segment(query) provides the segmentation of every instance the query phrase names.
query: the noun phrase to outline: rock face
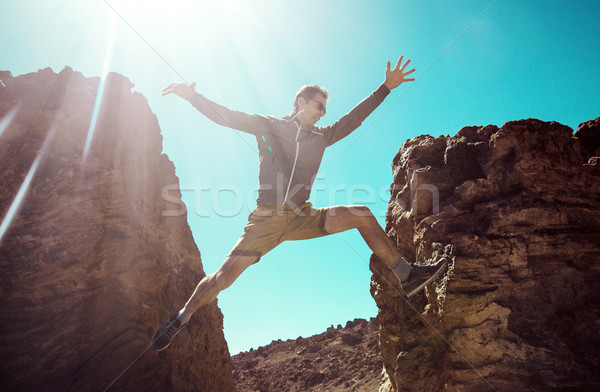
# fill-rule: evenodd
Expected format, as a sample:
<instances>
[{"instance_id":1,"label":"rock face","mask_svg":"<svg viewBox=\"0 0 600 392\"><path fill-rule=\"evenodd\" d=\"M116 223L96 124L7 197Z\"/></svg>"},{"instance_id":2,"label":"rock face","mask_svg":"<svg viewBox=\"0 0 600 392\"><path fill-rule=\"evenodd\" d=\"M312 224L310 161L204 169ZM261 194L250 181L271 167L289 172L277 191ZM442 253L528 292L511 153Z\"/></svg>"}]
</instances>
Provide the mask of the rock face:
<instances>
[{"instance_id":1,"label":"rock face","mask_svg":"<svg viewBox=\"0 0 600 392\"><path fill-rule=\"evenodd\" d=\"M204 274L199 253L187 224L179 193L162 193L179 187L172 162L162 153L162 139L157 120L142 94L131 92L132 84L123 76L112 74L107 76L101 106L94 112L100 78L87 78L67 68L57 74L48 69L14 78L7 72L0 73L0 210L3 222L0 232L0 278L2 282L0 304L0 389L15 391L101 391L111 385L110 391L176 390L181 391L230 391L234 389L229 355L222 331L222 316L215 303L196 314L193 321L168 350L158 354L148 347L154 330L183 303ZM88 129L93 118L97 118L94 135L88 142ZM112 385L113 380L131 364L130 368Z\"/></svg>"},{"instance_id":2,"label":"rock face","mask_svg":"<svg viewBox=\"0 0 600 392\"><path fill-rule=\"evenodd\" d=\"M409 258L430 261L446 254L451 262L443 278L407 302L399 296L396 282L377 257L372 257L372 293L379 307L380 343L388 379L380 391L600 391L600 213L600 118L580 125L576 133L561 124L530 119L506 123L502 126L465 127L454 137L421 136L405 142L393 162L394 179L386 230Z\"/></svg>"},{"instance_id":3,"label":"rock face","mask_svg":"<svg viewBox=\"0 0 600 392\"><path fill-rule=\"evenodd\" d=\"M376 319L369 321L362 319L347 322L346 327L328 328L326 332L311 337L285 341L275 341L268 345L232 357L235 381L238 392L249 392L253 391L270 392L290 391L339 392L345 391L370 392L377 390L380 384L382 364L382 359L378 347L378 323Z\"/></svg>"}]
</instances>

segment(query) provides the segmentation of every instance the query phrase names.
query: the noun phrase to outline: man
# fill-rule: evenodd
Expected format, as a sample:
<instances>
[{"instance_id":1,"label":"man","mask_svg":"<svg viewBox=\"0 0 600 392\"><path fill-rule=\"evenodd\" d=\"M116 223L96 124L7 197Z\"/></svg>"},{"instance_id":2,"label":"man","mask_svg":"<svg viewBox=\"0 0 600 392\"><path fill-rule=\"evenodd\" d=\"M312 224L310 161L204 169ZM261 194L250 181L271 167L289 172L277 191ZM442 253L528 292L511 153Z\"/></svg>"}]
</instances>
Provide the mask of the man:
<instances>
[{"instance_id":1,"label":"man","mask_svg":"<svg viewBox=\"0 0 600 392\"><path fill-rule=\"evenodd\" d=\"M192 314L202 306L213 301L221 291L229 287L242 272L283 241L307 239L336 233L357 228L371 250L389 266L400 281L400 288L408 298L434 279L447 265L445 258L430 266L411 266L400 254L368 208L363 206L339 206L315 209L307 201L325 149L349 134L359 126L371 112L378 107L391 90L406 82L415 80L405 78L415 70L405 71L410 59L403 64L401 56L394 70L388 60L384 83L369 96L334 124L326 127L314 127L315 123L326 113L327 90L315 85L302 87L296 94L292 113L282 118L244 113L231 110L208 99L194 90L196 84L171 84L163 90L163 95L175 94L187 100L206 117L218 124L256 135L260 157L258 206L250 215L242 235L218 270L201 281L184 307L157 330L151 343L157 352L167 348L175 336L189 321Z\"/></svg>"}]
</instances>

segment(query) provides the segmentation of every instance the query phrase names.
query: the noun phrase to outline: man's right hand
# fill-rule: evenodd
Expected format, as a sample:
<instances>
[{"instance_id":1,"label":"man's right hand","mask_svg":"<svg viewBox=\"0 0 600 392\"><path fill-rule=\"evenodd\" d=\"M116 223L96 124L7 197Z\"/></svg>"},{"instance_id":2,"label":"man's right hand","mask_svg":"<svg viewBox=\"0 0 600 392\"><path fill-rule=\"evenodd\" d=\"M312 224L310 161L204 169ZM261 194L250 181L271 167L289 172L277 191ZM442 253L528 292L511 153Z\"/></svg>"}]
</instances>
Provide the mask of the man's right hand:
<instances>
[{"instance_id":1,"label":"man's right hand","mask_svg":"<svg viewBox=\"0 0 600 392\"><path fill-rule=\"evenodd\" d=\"M195 90L196 82L194 82L189 86L184 83L173 83L163 89L162 96L174 93L180 97L186 99L188 99L195 95Z\"/></svg>"}]
</instances>

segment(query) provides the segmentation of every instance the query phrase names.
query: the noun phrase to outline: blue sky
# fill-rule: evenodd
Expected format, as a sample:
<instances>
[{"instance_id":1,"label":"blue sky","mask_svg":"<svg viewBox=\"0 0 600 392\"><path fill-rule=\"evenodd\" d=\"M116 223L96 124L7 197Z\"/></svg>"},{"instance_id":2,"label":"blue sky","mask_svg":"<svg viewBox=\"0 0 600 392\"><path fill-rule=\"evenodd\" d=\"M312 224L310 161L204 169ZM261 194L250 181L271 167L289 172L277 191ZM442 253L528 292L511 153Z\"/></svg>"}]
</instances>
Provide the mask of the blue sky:
<instances>
[{"instance_id":1,"label":"blue sky","mask_svg":"<svg viewBox=\"0 0 600 392\"><path fill-rule=\"evenodd\" d=\"M112 70L126 75L147 98L160 123L164 138L164 150L176 166L188 212L188 219L208 274L216 270L240 235L254 202L259 162L253 137L214 125L184 101L174 96L160 97L161 89L172 82L197 81L197 90L232 109L281 116L290 112L295 91L302 85L316 83L329 89L328 113L318 125L331 124L382 83L386 61L395 62L400 55L411 59L417 81L398 87L357 131L327 150L311 200L317 206L354 203L368 205L384 226L389 186L392 181L391 162L404 140L423 134L453 135L464 126L495 124L526 118L557 121L575 128L580 123L600 116L598 65L600 61L600 3L591 1L353 1L179 0L165 1L117 0L62 1L24 0L4 4L0 17L0 34L5 37L0 55L0 69L11 71L15 76L50 66L56 73L67 65L91 78ZM309 336L357 317L370 318L378 312L369 292L370 273L368 267L370 252L356 230L316 240L284 243L243 274L239 280L218 298L224 315L225 333L232 355L274 340ZM172 305L174 312L184 303Z\"/></svg>"}]
</instances>

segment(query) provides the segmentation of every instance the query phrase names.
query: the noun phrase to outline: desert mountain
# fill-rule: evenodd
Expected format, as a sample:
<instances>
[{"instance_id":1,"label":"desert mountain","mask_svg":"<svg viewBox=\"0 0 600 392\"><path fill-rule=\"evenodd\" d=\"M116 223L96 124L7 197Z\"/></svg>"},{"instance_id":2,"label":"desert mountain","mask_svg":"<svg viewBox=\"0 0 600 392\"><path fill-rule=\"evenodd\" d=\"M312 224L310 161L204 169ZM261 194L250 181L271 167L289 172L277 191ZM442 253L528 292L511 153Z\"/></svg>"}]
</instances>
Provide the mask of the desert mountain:
<instances>
[{"instance_id":1,"label":"desert mountain","mask_svg":"<svg viewBox=\"0 0 600 392\"><path fill-rule=\"evenodd\" d=\"M366 392L375 391L379 388L382 370L382 359L378 345L378 324L377 319L366 320L356 319L348 322L345 326L330 327L323 333L309 337L285 341L277 340L266 346L232 356L233 372L238 392L301 391L337 392L346 391Z\"/></svg>"}]
</instances>

